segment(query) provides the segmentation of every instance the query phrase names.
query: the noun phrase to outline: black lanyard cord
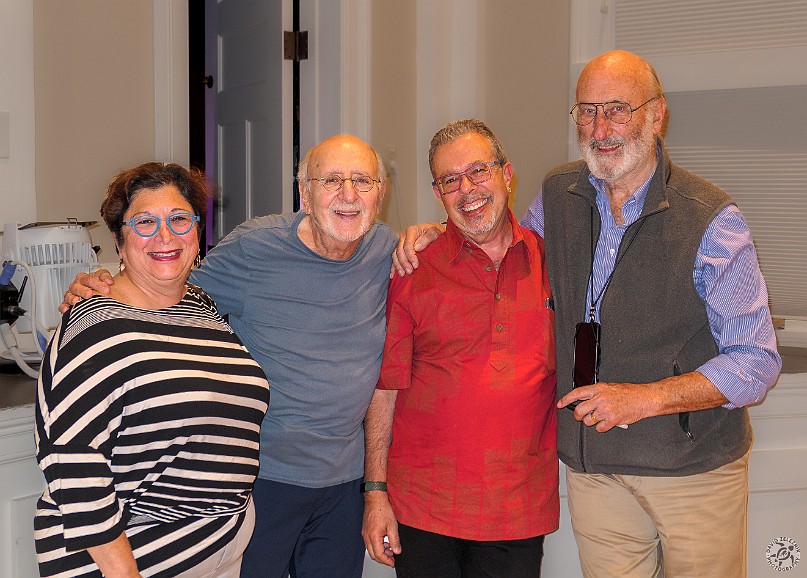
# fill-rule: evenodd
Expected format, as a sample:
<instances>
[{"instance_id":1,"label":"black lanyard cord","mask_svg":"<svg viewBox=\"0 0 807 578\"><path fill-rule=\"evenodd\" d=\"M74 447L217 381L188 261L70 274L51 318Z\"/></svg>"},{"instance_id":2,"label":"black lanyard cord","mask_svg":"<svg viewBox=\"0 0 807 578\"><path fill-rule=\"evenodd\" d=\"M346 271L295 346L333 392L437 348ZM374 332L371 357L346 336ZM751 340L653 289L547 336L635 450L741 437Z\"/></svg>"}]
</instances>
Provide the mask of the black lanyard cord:
<instances>
[{"instance_id":1,"label":"black lanyard cord","mask_svg":"<svg viewBox=\"0 0 807 578\"><path fill-rule=\"evenodd\" d=\"M590 289L590 294L589 321L594 322L595 318L596 306L602 298L612 278L617 267L639 233L646 219L642 219L635 233L629 240L625 250L618 253L617 259L609 275L600 291L599 291L595 300L594 295L594 282L593 277L595 248L593 220L593 206L592 204L590 225L591 231L591 270L589 279Z\"/></svg>"}]
</instances>

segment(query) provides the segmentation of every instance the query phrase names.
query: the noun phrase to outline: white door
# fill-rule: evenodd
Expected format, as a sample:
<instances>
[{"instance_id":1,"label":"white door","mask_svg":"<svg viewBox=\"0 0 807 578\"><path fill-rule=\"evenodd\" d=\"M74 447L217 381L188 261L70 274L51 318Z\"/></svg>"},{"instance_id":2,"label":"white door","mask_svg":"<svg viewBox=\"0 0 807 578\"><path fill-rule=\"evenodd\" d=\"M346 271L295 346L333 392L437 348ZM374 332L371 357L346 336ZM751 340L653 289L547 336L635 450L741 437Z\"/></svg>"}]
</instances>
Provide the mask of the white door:
<instances>
[{"instance_id":1,"label":"white door","mask_svg":"<svg viewBox=\"0 0 807 578\"><path fill-rule=\"evenodd\" d=\"M291 119L290 99L283 96L291 93L291 66L283 57L284 14L291 9L291 0L274 1L206 0L215 18L215 54L217 58L215 87L216 147L215 169L219 189L216 210L216 240L221 238L246 219L259 215L284 212L284 196L291 198L291 162L286 151L290 151Z\"/></svg>"},{"instance_id":2,"label":"white door","mask_svg":"<svg viewBox=\"0 0 807 578\"><path fill-rule=\"evenodd\" d=\"M215 124L210 129L216 154L206 165L208 176L218 184L220 202L215 213L216 228L214 242L244 220L258 215L293 211L292 106L292 61L283 59L283 30L292 30L292 0L205 0L205 11L207 44L213 48L206 74L214 76ZM308 59L300 61L300 158L312 146L323 139L344 132L369 140L371 16L369 0L299 0L300 29L308 33Z\"/></svg>"}]
</instances>

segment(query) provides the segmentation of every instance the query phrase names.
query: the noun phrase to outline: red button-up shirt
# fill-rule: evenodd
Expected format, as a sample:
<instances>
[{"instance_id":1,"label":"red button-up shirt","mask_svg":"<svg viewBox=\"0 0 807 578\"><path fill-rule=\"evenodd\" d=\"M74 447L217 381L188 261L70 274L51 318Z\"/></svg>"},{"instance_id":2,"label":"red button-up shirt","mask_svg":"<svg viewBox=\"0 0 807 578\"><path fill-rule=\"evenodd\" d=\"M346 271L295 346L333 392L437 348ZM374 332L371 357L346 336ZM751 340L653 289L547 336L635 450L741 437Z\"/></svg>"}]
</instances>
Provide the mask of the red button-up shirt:
<instances>
[{"instance_id":1,"label":"red button-up shirt","mask_svg":"<svg viewBox=\"0 0 807 578\"><path fill-rule=\"evenodd\" d=\"M509 211L514 238L497 271L489 257L449 222L445 233L419 255L419 267L412 275L392 280L387 301L387 333L378 388L398 390L393 423L393 438L388 461L389 498L397 518L403 524L447 536L482 541L521 539L546 534L558 528L559 509L556 440L554 313L548 303L550 292L545 269L542 238L519 225Z\"/></svg>"}]
</instances>

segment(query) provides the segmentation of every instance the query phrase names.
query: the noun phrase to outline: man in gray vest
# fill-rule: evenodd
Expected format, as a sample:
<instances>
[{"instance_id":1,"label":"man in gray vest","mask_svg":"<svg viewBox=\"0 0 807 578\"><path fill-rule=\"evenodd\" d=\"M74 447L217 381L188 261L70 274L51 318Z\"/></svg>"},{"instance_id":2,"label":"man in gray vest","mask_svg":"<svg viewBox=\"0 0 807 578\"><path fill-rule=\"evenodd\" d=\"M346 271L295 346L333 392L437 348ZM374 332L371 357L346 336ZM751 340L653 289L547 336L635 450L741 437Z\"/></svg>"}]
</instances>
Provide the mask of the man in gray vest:
<instances>
[{"instance_id":1,"label":"man in gray vest","mask_svg":"<svg viewBox=\"0 0 807 578\"><path fill-rule=\"evenodd\" d=\"M764 285L749 229L734 202L719 188L671 162L660 136L667 109L662 87L652 66L634 54L614 50L590 61L579 76L571 119L576 123L582 160L551 170L522 223L544 236L549 279L555 300L558 385L558 455L567 467L569 507L584 576L591 578L656 577L663 571L667 577L745 577L749 450L753 438L746 406L763 400L781 368ZM412 268L412 246L395 257L398 271Z\"/></svg>"}]
</instances>

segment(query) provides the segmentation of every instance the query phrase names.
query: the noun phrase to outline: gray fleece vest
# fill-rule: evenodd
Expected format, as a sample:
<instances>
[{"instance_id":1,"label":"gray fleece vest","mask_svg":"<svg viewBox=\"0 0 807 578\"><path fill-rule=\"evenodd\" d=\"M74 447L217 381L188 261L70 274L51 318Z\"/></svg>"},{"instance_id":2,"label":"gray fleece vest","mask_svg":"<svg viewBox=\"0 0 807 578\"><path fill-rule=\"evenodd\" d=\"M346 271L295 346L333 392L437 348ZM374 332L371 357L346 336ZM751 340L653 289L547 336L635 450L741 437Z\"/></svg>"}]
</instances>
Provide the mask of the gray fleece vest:
<instances>
[{"instance_id":1,"label":"gray fleece vest","mask_svg":"<svg viewBox=\"0 0 807 578\"><path fill-rule=\"evenodd\" d=\"M719 211L733 202L721 189L671 163L663 145L659 164L651 182L640 218L627 229L620 245L615 271L601 303L600 320L602 324L600 382L649 383L675 374L693 371L719 352L709 327L705 307L693 283L693 266L704 231ZM682 476L709 471L742 457L749 449L753 439L747 409L728 410L720 407L690 413L691 441L680 427L678 414L655 417L639 421L625 430L615 428L603 434L574 420L571 410L558 410L558 454L562 461L573 469L586 472L655 476ZM556 309L557 386L559 399L571 389L574 330L587 311L587 283L591 270L593 210L593 237L596 243L600 229L600 216L595 202L596 191L588 179L590 172L583 161L566 164L549 173L543 184L546 261Z\"/></svg>"}]
</instances>

